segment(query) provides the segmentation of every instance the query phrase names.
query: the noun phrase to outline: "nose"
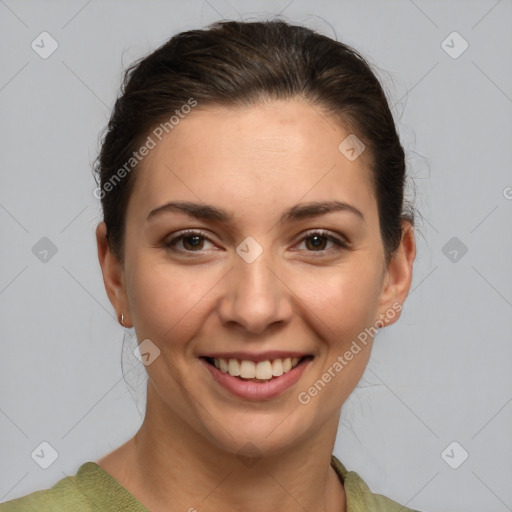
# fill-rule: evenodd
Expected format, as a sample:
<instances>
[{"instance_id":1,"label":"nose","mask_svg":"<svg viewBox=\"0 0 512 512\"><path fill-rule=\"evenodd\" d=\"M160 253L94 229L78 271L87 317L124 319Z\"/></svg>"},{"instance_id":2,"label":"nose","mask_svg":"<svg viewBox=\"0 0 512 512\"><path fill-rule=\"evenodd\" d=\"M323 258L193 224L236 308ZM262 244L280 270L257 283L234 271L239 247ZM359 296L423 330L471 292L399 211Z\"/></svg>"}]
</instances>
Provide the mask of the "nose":
<instances>
[{"instance_id":1,"label":"nose","mask_svg":"<svg viewBox=\"0 0 512 512\"><path fill-rule=\"evenodd\" d=\"M265 251L254 261L249 263L237 256L235 260L234 267L227 276L225 292L219 304L218 311L221 321L225 326L256 334L260 334L270 329L289 322L293 311L291 300L292 293L277 269L271 258L266 256Z\"/></svg>"}]
</instances>

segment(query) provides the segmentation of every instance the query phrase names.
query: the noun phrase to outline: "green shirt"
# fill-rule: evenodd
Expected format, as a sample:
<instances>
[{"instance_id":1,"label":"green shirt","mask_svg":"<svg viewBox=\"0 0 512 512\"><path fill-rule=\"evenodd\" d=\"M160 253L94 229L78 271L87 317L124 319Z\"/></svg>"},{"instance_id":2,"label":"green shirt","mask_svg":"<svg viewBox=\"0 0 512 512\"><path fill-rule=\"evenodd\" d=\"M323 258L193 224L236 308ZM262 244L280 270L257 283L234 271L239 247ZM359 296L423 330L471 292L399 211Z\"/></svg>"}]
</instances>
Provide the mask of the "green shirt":
<instances>
[{"instance_id":1,"label":"green shirt","mask_svg":"<svg viewBox=\"0 0 512 512\"><path fill-rule=\"evenodd\" d=\"M117 481L94 462L85 462L78 470L76 474L62 479L49 489L37 491L17 499L0 504L0 512L124 512L150 512ZM356 472L348 471L333 454L331 464L343 483L346 495L348 512L415 512L381 495L373 494L361 478Z\"/></svg>"}]
</instances>

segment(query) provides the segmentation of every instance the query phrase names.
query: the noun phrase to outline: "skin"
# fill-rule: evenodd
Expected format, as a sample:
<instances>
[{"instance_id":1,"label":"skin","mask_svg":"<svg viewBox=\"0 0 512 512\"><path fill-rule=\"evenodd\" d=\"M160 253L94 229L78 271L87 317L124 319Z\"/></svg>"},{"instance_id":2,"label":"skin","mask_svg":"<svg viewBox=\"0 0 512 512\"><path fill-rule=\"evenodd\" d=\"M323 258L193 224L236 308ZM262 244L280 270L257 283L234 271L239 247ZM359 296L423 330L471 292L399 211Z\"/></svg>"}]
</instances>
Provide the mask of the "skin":
<instances>
[{"instance_id":1,"label":"skin","mask_svg":"<svg viewBox=\"0 0 512 512\"><path fill-rule=\"evenodd\" d=\"M392 261L387 265L380 232L376 198L372 188L366 153L350 162L337 148L350 132L301 99L277 101L237 110L222 107L198 108L181 121L143 161L127 208L124 262L118 260L105 242L106 224L100 223L97 229L98 254L107 294L117 313L124 313L124 326L134 327L138 340L151 339L161 354L148 366L147 413L138 433L122 446L97 462L152 512L187 510L302 511L346 511L344 488L330 464L342 405L364 373L371 351L371 340L306 406L296 398L323 375L363 331L394 309L389 325L401 316L392 304L404 302L410 287L415 250L413 228L405 222L402 241ZM315 356L297 383L277 398L258 401L237 398L216 383L197 356L208 351L227 352L240 350L258 353L269 350L299 351ZM197 219L180 212L167 212L147 220L148 212L168 202L177 200L211 204L233 215L229 223ZM360 210L365 219L347 210L278 223L281 212L297 204L334 200L346 202ZM264 250L254 262L248 263L235 252L238 245L250 235ZM201 230L208 239L179 240L173 250L163 245L187 229ZM249 466L237 456L249 441L262 456ZM317 239L308 232L320 229L349 244L343 249L324 238Z\"/></svg>"}]
</instances>

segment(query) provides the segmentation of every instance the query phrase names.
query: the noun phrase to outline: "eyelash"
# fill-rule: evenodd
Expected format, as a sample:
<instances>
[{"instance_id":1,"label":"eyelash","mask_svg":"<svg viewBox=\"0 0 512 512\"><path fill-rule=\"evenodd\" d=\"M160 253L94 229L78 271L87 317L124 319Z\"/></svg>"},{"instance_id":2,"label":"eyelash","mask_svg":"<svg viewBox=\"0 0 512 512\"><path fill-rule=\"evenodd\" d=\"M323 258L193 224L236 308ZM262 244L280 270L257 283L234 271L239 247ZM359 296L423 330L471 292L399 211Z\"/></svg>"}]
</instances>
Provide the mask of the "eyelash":
<instances>
[{"instance_id":1,"label":"eyelash","mask_svg":"<svg viewBox=\"0 0 512 512\"><path fill-rule=\"evenodd\" d=\"M310 253L321 253L316 256L321 256L333 249L339 251L348 249L349 247L347 243L329 234L323 230L314 230L307 233L301 238L300 243L315 236L319 236L325 238L337 247L329 249L325 249L316 251L306 251ZM175 249L175 245L180 241L188 237L196 236L207 240L211 242L211 241L206 234L200 231L193 230L189 230L182 233L178 236L164 243L164 246L168 249L175 252L188 254L186 255L191 257L195 253L205 252L201 250L195 251L191 251L180 249Z\"/></svg>"}]
</instances>

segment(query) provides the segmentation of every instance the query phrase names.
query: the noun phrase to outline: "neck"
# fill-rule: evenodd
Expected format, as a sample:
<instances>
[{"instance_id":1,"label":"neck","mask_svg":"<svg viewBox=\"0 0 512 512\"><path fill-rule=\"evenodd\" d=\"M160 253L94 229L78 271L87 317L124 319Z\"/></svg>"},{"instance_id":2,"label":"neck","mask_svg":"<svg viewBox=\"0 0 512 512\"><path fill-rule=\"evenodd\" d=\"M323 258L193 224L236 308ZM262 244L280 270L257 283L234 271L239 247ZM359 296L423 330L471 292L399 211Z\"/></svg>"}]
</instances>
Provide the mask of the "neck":
<instances>
[{"instance_id":1,"label":"neck","mask_svg":"<svg viewBox=\"0 0 512 512\"><path fill-rule=\"evenodd\" d=\"M339 414L328 421L314 436L280 453L269 456L260 454L252 458L229 452L215 445L174 415L156 413L158 406L154 403L156 399L148 388L148 398L145 420L134 438L120 448L116 463L109 466L108 455L99 464L109 472L152 512L209 510L213 512L229 510L249 512L267 512L274 509L283 512L294 512L306 510L310 512L344 512L346 508L344 489L330 462L339 420Z\"/></svg>"}]
</instances>

